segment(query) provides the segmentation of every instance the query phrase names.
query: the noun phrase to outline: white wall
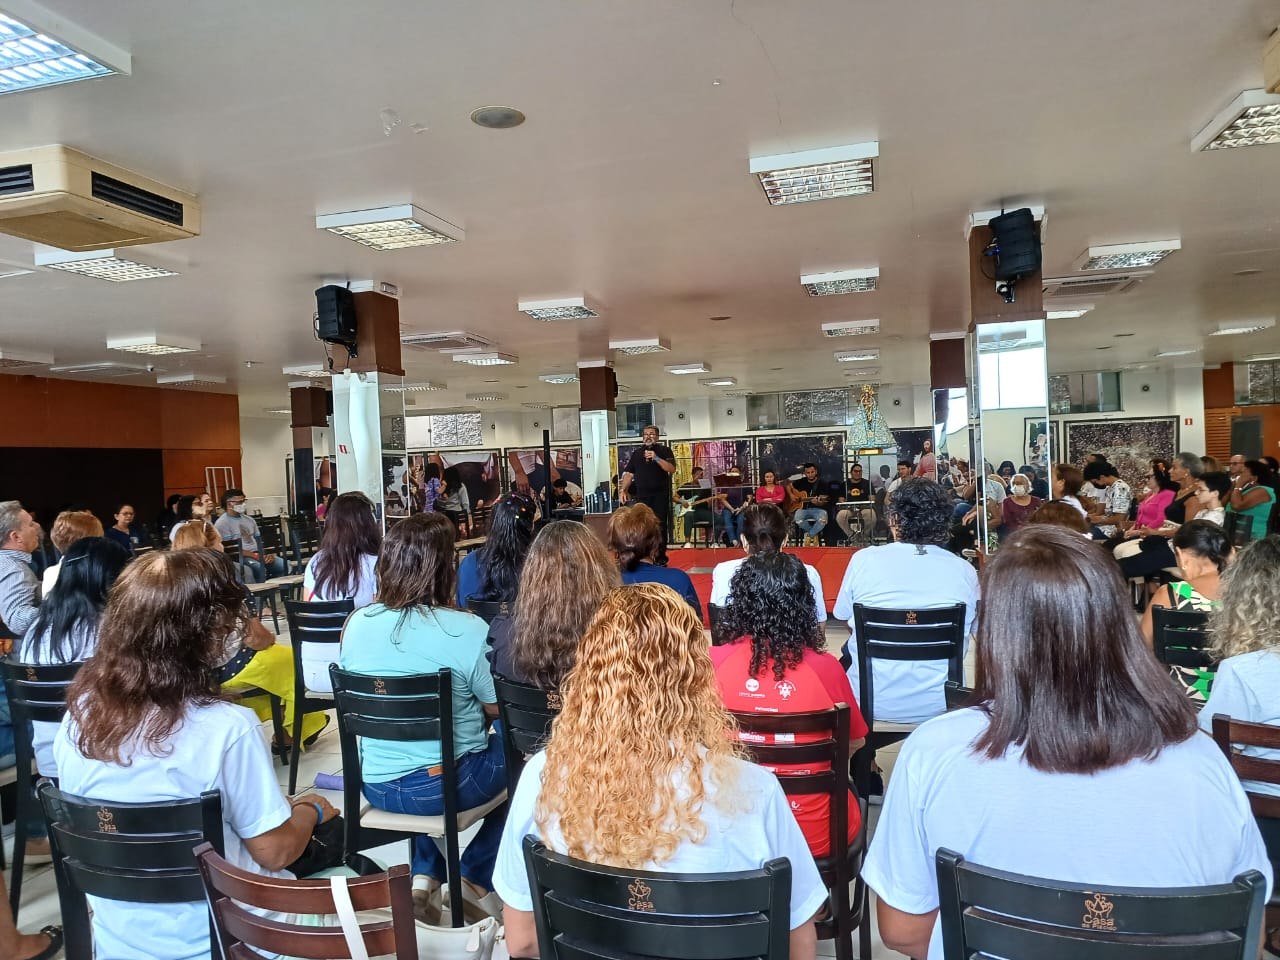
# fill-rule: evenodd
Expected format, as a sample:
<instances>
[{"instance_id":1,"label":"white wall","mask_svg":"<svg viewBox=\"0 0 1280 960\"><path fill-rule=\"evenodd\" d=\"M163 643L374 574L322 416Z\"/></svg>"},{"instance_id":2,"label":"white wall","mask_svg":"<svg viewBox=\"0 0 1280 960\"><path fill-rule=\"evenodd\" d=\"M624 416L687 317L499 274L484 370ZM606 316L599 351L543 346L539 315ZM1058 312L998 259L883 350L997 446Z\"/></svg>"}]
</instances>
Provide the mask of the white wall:
<instances>
[{"instance_id":1,"label":"white wall","mask_svg":"<svg viewBox=\"0 0 1280 960\"><path fill-rule=\"evenodd\" d=\"M286 458L292 454L292 434L289 417L258 418L240 418L240 428L242 451L242 469L241 486L250 498L273 497L283 498L287 496L286 474Z\"/></svg>"}]
</instances>

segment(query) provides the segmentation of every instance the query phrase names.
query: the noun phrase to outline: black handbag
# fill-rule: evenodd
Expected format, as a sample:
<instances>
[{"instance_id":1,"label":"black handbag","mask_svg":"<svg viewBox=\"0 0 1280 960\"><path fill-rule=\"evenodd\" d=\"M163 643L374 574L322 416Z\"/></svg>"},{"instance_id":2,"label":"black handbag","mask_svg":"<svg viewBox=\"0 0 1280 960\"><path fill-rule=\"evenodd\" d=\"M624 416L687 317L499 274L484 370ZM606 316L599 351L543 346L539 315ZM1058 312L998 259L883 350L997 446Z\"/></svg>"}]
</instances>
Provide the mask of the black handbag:
<instances>
[{"instance_id":1,"label":"black handbag","mask_svg":"<svg viewBox=\"0 0 1280 960\"><path fill-rule=\"evenodd\" d=\"M343 817L338 816L328 821L317 824L305 850L286 870L299 879L303 879L340 865L344 862L344 841L345 827Z\"/></svg>"}]
</instances>

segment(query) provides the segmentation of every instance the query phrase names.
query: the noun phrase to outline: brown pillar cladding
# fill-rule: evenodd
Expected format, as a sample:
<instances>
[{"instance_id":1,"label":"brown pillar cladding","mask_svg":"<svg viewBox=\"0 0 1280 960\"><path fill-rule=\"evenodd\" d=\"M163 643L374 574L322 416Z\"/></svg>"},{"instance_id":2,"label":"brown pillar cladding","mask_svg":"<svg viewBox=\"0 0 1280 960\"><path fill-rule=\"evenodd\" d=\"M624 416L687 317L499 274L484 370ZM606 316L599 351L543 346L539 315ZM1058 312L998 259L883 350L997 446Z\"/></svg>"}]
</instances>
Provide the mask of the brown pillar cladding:
<instances>
[{"instance_id":1,"label":"brown pillar cladding","mask_svg":"<svg viewBox=\"0 0 1280 960\"><path fill-rule=\"evenodd\" d=\"M1044 318L1043 273L1039 271L1015 283L1016 300L1013 304L1005 303L1003 297L995 290L995 282L989 277L993 272L994 261L982 254L994 236L988 226L976 226L971 232L969 238L969 254L972 322L976 324L1019 321ZM1036 233L1039 238L1041 224L1036 222Z\"/></svg>"},{"instance_id":2,"label":"brown pillar cladding","mask_svg":"<svg viewBox=\"0 0 1280 960\"><path fill-rule=\"evenodd\" d=\"M353 294L357 323L357 346L358 356L350 360L349 367L354 372L364 373L375 372L403 376L398 307L398 300L376 292L367 291ZM342 347L330 348L337 351L340 359Z\"/></svg>"},{"instance_id":3,"label":"brown pillar cladding","mask_svg":"<svg viewBox=\"0 0 1280 960\"><path fill-rule=\"evenodd\" d=\"M614 411L617 379L612 367L587 367L579 370L580 386L580 410Z\"/></svg>"},{"instance_id":4,"label":"brown pillar cladding","mask_svg":"<svg viewBox=\"0 0 1280 960\"><path fill-rule=\"evenodd\" d=\"M301 428L324 427L328 426L327 415L327 390L318 384L291 388L290 393L291 425L294 429ZM306 445L310 446L309 438Z\"/></svg>"},{"instance_id":5,"label":"brown pillar cladding","mask_svg":"<svg viewBox=\"0 0 1280 960\"><path fill-rule=\"evenodd\" d=\"M967 388L966 361L966 337L952 339L933 340L929 342L930 352L930 380L932 390L960 388Z\"/></svg>"}]
</instances>

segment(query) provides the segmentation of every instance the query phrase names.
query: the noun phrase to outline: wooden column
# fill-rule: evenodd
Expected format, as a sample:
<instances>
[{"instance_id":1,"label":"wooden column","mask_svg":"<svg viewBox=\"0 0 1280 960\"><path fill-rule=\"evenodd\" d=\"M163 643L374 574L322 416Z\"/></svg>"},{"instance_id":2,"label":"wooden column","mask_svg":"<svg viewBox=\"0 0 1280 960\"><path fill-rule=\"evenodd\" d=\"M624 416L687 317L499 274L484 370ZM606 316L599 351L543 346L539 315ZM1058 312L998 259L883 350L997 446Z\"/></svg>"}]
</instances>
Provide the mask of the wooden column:
<instances>
[{"instance_id":1,"label":"wooden column","mask_svg":"<svg viewBox=\"0 0 1280 960\"><path fill-rule=\"evenodd\" d=\"M971 317L974 324L1031 320L1045 318L1043 298L1043 274L1041 270L1017 282L1014 287L1016 299L1014 303L1006 303L995 287L995 282L990 276L994 271L994 259L983 254L994 236L988 226L975 226L969 236L968 252L970 267ZM1035 234L1039 237L1041 224L1037 221Z\"/></svg>"},{"instance_id":2,"label":"wooden column","mask_svg":"<svg viewBox=\"0 0 1280 960\"><path fill-rule=\"evenodd\" d=\"M292 387L290 391L291 424L293 446L294 500L294 510L298 513L314 516L317 504L314 470L313 429L328 427L327 404L327 390L319 384L305 384Z\"/></svg>"},{"instance_id":3,"label":"wooden column","mask_svg":"<svg viewBox=\"0 0 1280 960\"><path fill-rule=\"evenodd\" d=\"M362 373L376 372L400 376L404 375L401 350L398 305L398 300L377 292L367 291L353 294L357 323L357 356L350 360L349 367L353 372ZM342 348L335 347L340 353Z\"/></svg>"}]
</instances>

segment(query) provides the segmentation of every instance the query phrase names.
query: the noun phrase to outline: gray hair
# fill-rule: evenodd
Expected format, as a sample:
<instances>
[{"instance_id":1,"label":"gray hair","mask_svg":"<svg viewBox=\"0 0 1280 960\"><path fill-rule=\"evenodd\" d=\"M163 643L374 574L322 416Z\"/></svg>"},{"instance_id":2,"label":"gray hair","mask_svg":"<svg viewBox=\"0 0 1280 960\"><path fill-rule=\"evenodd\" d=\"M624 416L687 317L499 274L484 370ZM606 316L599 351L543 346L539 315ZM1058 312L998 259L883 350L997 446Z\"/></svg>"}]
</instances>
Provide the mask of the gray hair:
<instances>
[{"instance_id":1,"label":"gray hair","mask_svg":"<svg viewBox=\"0 0 1280 960\"><path fill-rule=\"evenodd\" d=\"M1176 454L1174 460L1193 477L1197 478L1201 476L1204 471L1204 466L1200 457L1192 453L1183 451Z\"/></svg>"},{"instance_id":2,"label":"gray hair","mask_svg":"<svg viewBox=\"0 0 1280 960\"><path fill-rule=\"evenodd\" d=\"M26 510L19 501L15 500L0 501L0 546L8 541L11 535L21 527L21 514Z\"/></svg>"}]
</instances>

